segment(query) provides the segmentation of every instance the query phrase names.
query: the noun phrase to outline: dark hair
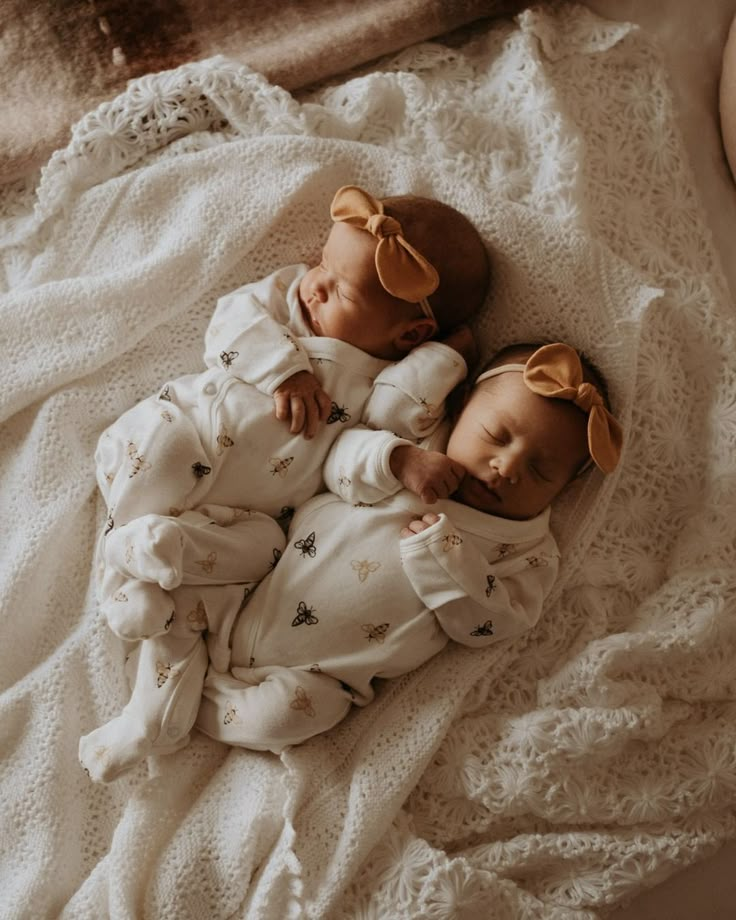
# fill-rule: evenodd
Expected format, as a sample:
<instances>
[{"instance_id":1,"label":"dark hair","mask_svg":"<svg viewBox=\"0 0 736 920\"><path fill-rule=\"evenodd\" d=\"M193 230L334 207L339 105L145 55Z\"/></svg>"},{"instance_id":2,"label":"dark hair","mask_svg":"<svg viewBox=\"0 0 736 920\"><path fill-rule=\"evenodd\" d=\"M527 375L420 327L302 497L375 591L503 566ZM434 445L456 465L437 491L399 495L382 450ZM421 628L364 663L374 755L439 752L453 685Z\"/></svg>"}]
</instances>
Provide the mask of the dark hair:
<instances>
[{"instance_id":1,"label":"dark hair","mask_svg":"<svg viewBox=\"0 0 736 920\"><path fill-rule=\"evenodd\" d=\"M477 230L469 219L454 208L437 200L410 195L383 198L385 213L400 221L404 238L434 266L440 277L439 287L428 299L438 323L438 334L445 334L460 324L468 321L482 306L489 290L491 273L487 249Z\"/></svg>"}]
</instances>

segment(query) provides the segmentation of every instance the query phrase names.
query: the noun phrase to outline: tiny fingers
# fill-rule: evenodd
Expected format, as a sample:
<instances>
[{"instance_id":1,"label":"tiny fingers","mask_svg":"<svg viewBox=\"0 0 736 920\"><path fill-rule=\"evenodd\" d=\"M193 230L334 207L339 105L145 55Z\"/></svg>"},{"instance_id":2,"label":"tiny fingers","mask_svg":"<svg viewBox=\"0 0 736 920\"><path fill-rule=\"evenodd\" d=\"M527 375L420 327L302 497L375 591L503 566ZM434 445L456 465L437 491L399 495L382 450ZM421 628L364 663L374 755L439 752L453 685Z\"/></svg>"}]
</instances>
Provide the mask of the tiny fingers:
<instances>
[{"instance_id":1,"label":"tiny fingers","mask_svg":"<svg viewBox=\"0 0 736 920\"><path fill-rule=\"evenodd\" d=\"M431 512L426 514L420 519L416 519L412 521L400 531L400 536L403 538L411 537L424 531L441 519L437 514Z\"/></svg>"},{"instance_id":2,"label":"tiny fingers","mask_svg":"<svg viewBox=\"0 0 736 920\"><path fill-rule=\"evenodd\" d=\"M274 396L276 418L281 421L288 421L291 415L290 408L290 398L283 394L275 393Z\"/></svg>"},{"instance_id":3,"label":"tiny fingers","mask_svg":"<svg viewBox=\"0 0 736 920\"><path fill-rule=\"evenodd\" d=\"M305 427L305 415L306 415L304 403L301 397L296 396L292 396L290 400L290 411L291 421L290 432L294 434L299 433Z\"/></svg>"}]
</instances>

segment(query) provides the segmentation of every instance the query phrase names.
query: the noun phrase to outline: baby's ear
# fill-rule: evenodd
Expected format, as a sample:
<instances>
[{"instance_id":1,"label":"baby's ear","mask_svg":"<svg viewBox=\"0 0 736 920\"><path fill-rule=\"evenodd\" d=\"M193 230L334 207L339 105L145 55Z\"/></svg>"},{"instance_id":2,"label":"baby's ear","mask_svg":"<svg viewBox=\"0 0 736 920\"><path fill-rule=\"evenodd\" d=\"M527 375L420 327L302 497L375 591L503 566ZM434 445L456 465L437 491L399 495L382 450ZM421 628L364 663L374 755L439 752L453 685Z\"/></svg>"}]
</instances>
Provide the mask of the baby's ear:
<instances>
[{"instance_id":1,"label":"baby's ear","mask_svg":"<svg viewBox=\"0 0 736 920\"><path fill-rule=\"evenodd\" d=\"M420 318L408 321L404 325L401 331L394 341L396 348L403 353L407 353L422 343L431 339L437 330L437 325L435 321L426 317L420 317Z\"/></svg>"}]
</instances>

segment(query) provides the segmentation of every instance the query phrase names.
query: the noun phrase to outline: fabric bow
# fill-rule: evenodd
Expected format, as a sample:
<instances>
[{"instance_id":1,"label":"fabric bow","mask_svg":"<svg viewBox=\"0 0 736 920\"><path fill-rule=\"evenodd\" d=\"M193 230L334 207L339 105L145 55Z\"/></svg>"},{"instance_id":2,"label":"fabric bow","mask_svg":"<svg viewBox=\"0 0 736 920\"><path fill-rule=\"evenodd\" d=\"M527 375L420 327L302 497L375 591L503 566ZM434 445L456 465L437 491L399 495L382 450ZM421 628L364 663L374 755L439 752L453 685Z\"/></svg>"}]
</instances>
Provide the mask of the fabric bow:
<instances>
[{"instance_id":1,"label":"fabric bow","mask_svg":"<svg viewBox=\"0 0 736 920\"><path fill-rule=\"evenodd\" d=\"M371 233L378 241L375 256L375 265L381 285L389 294L411 303L420 303L430 317L432 313L426 299L439 286L439 276L434 267L404 239L400 222L385 214L382 202L357 186L343 186L336 192L331 205L331 216L334 221L342 221Z\"/></svg>"},{"instance_id":2,"label":"fabric bow","mask_svg":"<svg viewBox=\"0 0 736 920\"><path fill-rule=\"evenodd\" d=\"M524 371L524 380L528 388L539 395L571 401L589 416L587 431L589 452L596 465L605 473L611 473L615 468L619 460L623 442L623 432L620 424L605 407L602 396L594 385L584 381L581 361L576 351L568 345L557 343L543 346L533 353L527 361Z\"/></svg>"}]
</instances>

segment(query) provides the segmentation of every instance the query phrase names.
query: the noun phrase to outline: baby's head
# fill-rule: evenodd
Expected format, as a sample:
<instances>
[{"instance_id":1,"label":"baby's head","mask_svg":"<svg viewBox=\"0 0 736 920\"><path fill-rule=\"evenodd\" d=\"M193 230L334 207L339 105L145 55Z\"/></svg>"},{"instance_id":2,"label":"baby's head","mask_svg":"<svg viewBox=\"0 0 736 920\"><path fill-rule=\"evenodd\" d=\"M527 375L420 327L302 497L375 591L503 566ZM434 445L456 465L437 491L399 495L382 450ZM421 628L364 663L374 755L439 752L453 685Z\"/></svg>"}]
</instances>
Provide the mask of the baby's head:
<instances>
[{"instance_id":1,"label":"baby's head","mask_svg":"<svg viewBox=\"0 0 736 920\"><path fill-rule=\"evenodd\" d=\"M472 507L504 518L529 519L542 512L572 480L594 463L604 472L611 472L618 463L622 442L621 427L608 410L605 384L600 373L571 347L559 343L544 346L530 345L510 346L495 356L477 378L456 421L447 446L447 456L465 466L466 475L454 499Z\"/></svg>"},{"instance_id":2,"label":"baby's head","mask_svg":"<svg viewBox=\"0 0 736 920\"><path fill-rule=\"evenodd\" d=\"M470 221L455 209L436 200L411 196L396 196L379 201L355 186L346 186L337 191L330 208L334 223L324 247L320 264L309 270L300 283L299 294L305 318L315 334L341 339L380 359L397 360L413 348L436 335L443 335L467 320L481 307L489 286L490 269L485 245Z\"/></svg>"}]
</instances>

